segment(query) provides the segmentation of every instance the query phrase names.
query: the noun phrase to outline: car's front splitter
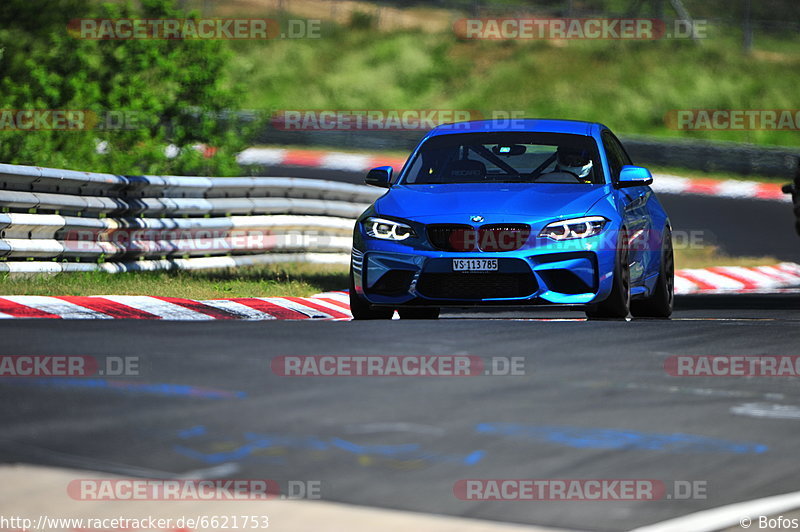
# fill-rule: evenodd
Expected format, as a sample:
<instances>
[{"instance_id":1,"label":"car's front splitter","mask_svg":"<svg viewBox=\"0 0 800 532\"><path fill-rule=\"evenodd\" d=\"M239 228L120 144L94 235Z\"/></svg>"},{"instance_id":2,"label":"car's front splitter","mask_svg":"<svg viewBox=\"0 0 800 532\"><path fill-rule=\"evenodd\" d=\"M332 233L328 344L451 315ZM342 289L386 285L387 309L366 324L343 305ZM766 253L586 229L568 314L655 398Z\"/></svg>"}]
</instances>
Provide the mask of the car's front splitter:
<instances>
[{"instance_id":1,"label":"car's front splitter","mask_svg":"<svg viewBox=\"0 0 800 532\"><path fill-rule=\"evenodd\" d=\"M503 253L458 253L418 250L403 253L402 246L393 243L385 247L394 249L370 249L363 252L354 249L353 261L354 287L359 295L374 305L488 306L541 305L553 305L582 306L603 300L610 293L616 254L582 249L575 250L527 249ZM497 270L492 272L453 272L453 259L497 259Z\"/></svg>"}]
</instances>

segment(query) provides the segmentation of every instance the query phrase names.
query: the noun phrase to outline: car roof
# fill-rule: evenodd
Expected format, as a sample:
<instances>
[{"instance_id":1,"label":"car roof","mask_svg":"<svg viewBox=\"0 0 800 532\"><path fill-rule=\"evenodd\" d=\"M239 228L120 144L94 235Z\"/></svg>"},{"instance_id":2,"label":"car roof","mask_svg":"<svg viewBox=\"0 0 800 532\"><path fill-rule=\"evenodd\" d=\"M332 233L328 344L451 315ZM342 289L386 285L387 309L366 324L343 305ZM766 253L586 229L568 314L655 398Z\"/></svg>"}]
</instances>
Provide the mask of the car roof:
<instances>
[{"instance_id":1,"label":"car roof","mask_svg":"<svg viewBox=\"0 0 800 532\"><path fill-rule=\"evenodd\" d=\"M489 120L481 120L440 125L432 130L427 136L430 137L450 134L492 132L530 132L576 134L589 136L607 127L599 123L573 120L500 118Z\"/></svg>"}]
</instances>

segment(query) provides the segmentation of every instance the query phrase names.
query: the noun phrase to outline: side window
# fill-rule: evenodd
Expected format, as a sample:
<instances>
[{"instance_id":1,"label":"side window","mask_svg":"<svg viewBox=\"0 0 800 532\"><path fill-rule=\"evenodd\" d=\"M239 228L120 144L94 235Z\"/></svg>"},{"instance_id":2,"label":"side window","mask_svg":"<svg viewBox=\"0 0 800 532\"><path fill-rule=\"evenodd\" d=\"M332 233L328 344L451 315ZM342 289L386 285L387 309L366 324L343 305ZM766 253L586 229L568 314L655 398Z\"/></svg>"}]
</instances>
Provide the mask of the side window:
<instances>
[{"instance_id":1,"label":"side window","mask_svg":"<svg viewBox=\"0 0 800 532\"><path fill-rule=\"evenodd\" d=\"M631 160L620 143L613 134L608 131L604 131L602 137L612 175L612 181L616 181L623 166L632 164Z\"/></svg>"},{"instance_id":2,"label":"side window","mask_svg":"<svg viewBox=\"0 0 800 532\"><path fill-rule=\"evenodd\" d=\"M631 165L633 164L627 152L617 137L612 133L608 133L611 143L615 145L621 158L624 165Z\"/></svg>"}]
</instances>

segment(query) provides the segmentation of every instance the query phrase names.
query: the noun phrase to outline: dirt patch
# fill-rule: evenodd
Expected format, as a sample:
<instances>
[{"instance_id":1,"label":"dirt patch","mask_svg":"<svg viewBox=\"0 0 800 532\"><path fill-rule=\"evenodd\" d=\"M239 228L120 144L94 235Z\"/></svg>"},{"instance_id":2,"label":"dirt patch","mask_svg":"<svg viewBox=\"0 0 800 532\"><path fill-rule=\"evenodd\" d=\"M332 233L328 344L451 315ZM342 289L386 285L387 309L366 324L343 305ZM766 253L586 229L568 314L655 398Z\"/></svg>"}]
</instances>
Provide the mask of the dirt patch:
<instances>
[{"instance_id":1,"label":"dirt patch","mask_svg":"<svg viewBox=\"0 0 800 532\"><path fill-rule=\"evenodd\" d=\"M417 8L401 9L377 5L367 2L347 0L338 1L324 0L231 0L218 3L207 9L206 15L217 16L262 16L281 11L300 17L334 21L341 24L348 24L353 13L365 13L373 16L379 30L389 31L408 29L419 29L432 33L447 31L451 28L454 20L460 16L453 11L431 8Z\"/></svg>"}]
</instances>

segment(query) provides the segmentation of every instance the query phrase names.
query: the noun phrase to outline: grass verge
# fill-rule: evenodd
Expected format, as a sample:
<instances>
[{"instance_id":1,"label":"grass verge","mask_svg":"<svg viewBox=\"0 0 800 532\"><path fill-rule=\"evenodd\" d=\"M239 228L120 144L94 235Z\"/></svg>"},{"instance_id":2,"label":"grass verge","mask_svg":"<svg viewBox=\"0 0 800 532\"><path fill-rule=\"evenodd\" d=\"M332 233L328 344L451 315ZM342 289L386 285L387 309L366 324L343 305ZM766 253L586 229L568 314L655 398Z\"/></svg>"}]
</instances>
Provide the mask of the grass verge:
<instances>
[{"instance_id":1,"label":"grass verge","mask_svg":"<svg viewBox=\"0 0 800 532\"><path fill-rule=\"evenodd\" d=\"M110 274L101 272L11 277L7 275L0 279L0 295L82 296L97 295L153 295L201 300L243 297L276 297L289 296L304 297L325 291L346 289L348 285L347 266L298 263L281 264L247 267L233 270L177 271ZM694 248L677 247L676 251L676 268L703 268L715 266L755 266L777 264L778 260L771 257L729 257L714 247Z\"/></svg>"},{"instance_id":2,"label":"grass verge","mask_svg":"<svg viewBox=\"0 0 800 532\"><path fill-rule=\"evenodd\" d=\"M82 296L97 295L152 295L203 300L242 297L269 297L292 296L302 297L325 291L346 289L348 285L347 266L286 263L242 268L235 270L176 271L109 274L101 272L11 277L7 276L0 278L0 295Z\"/></svg>"},{"instance_id":3,"label":"grass verge","mask_svg":"<svg viewBox=\"0 0 800 532\"><path fill-rule=\"evenodd\" d=\"M751 267L778 264L780 261L772 257L732 257L720 252L718 248L713 246L708 246L699 248L675 247L675 267L679 269L704 268L722 266L736 266Z\"/></svg>"}]
</instances>

